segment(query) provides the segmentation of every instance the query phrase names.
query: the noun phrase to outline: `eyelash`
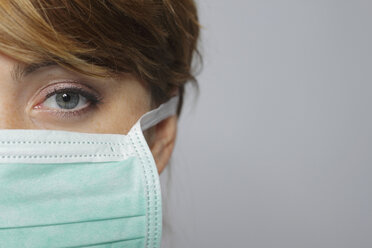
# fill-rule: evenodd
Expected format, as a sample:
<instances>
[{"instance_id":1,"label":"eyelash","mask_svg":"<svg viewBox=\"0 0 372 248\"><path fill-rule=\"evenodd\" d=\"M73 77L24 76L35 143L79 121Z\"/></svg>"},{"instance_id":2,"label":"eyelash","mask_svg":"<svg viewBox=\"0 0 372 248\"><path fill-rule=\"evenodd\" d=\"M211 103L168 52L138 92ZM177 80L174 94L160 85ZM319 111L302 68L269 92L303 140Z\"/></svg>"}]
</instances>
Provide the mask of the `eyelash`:
<instances>
[{"instance_id":1,"label":"eyelash","mask_svg":"<svg viewBox=\"0 0 372 248\"><path fill-rule=\"evenodd\" d=\"M91 104L97 104L101 102L100 98L89 92L85 91L82 89L75 87L65 87L67 88L57 89L54 88L52 92L48 93L45 97L45 99L47 99L52 96L57 94L64 93L72 93L79 94L90 100Z\"/></svg>"},{"instance_id":2,"label":"eyelash","mask_svg":"<svg viewBox=\"0 0 372 248\"><path fill-rule=\"evenodd\" d=\"M78 94L86 98L89 102L88 106L77 110L59 110L53 111L55 114L62 118L68 118L81 115L82 114L90 109L94 108L98 105L102 103L103 98L98 95L89 92L79 87L75 86L67 86L69 87L59 88L54 88L46 94L46 95L43 102L47 100L49 98L57 94L64 93L71 93Z\"/></svg>"}]
</instances>

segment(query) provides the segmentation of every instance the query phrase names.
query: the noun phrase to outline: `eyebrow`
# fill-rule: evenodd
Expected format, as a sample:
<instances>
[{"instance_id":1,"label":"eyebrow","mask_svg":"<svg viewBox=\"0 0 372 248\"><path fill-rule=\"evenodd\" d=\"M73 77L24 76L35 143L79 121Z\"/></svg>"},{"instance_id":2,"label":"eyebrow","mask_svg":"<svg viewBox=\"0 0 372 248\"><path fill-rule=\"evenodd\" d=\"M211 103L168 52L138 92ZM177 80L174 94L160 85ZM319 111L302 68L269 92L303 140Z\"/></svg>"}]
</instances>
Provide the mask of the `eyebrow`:
<instances>
[{"instance_id":1,"label":"eyebrow","mask_svg":"<svg viewBox=\"0 0 372 248\"><path fill-rule=\"evenodd\" d=\"M11 73L12 79L15 81L19 81L28 75L44 67L52 66L53 65L57 65L57 63L53 61L49 61L48 60L37 63L34 63L28 64L25 66L18 63L12 68Z\"/></svg>"}]
</instances>

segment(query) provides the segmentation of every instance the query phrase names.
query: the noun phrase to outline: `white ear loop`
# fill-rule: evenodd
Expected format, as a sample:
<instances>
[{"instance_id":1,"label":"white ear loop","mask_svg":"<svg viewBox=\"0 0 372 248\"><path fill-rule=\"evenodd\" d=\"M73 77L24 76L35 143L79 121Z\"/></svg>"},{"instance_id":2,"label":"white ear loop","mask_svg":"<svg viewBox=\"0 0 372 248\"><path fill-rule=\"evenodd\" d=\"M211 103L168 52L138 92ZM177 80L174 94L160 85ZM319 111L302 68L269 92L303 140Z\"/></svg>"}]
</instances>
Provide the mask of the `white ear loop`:
<instances>
[{"instance_id":1,"label":"white ear loop","mask_svg":"<svg viewBox=\"0 0 372 248\"><path fill-rule=\"evenodd\" d=\"M166 102L162 104L157 108L144 114L139 120L141 127L142 131L144 131L149 128L154 126L160 122L168 117L176 114L177 112L177 108L179 100L179 96L175 96Z\"/></svg>"}]
</instances>

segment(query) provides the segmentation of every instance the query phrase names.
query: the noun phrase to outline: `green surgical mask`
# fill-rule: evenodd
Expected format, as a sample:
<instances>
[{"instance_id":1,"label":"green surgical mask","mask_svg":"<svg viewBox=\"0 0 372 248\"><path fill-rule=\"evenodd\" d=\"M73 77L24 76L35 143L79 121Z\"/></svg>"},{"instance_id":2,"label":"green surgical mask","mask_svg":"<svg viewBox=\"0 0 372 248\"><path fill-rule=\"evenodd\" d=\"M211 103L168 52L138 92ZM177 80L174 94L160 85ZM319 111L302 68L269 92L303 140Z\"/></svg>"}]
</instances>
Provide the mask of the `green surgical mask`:
<instances>
[{"instance_id":1,"label":"green surgical mask","mask_svg":"<svg viewBox=\"0 0 372 248\"><path fill-rule=\"evenodd\" d=\"M0 130L0 247L14 248L70 247L155 248L160 246L162 227L162 213L160 187L157 169L150 150L143 135L143 131L175 113L178 100L177 96L154 110L149 112L140 118L127 135L111 134L98 134L51 130L18 130L14 129Z\"/></svg>"}]
</instances>

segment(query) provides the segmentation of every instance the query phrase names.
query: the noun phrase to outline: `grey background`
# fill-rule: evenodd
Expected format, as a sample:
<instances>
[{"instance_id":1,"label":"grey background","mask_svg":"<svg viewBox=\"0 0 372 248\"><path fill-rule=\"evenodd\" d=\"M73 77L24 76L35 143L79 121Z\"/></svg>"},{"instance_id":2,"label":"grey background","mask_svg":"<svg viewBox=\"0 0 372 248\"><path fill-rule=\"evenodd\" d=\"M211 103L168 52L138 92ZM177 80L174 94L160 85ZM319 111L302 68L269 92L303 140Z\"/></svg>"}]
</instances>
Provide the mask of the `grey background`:
<instances>
[{"instance_id":1,"label":"grey background","mask_svg":"<svg viewBox=\"0 0 372 248\"><path fill-rule=\"evenodd\" d=\"M347 247L372 248L372 133L371 129L372 77L372 1L368 0L292 0L229 0L200 0L199 5L201 22L204 26L201 40L204 59L204 69L198 78L200 86L200 94L197 100L190 93L180 122L178 139L171 165L172 169L161 175L162 187L164 191L165 232L164 247L190 248L221 247L286 248L340 248Z\"/></svg>"}]
</instances>

